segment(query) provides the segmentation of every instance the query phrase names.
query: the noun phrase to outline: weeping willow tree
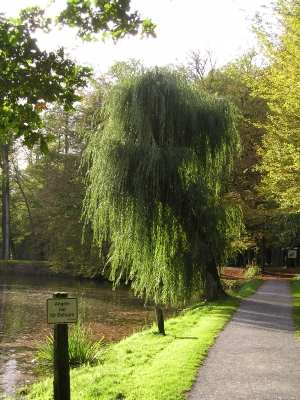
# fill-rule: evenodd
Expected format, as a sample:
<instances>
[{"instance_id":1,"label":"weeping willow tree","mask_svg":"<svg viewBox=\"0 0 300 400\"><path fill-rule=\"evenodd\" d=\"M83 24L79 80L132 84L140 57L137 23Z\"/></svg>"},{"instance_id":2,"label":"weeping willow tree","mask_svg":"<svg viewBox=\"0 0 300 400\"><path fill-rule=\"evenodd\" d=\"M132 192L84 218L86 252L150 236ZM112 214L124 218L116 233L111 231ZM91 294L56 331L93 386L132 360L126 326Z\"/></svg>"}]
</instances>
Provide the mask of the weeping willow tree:
<instances>
[{"instance_id":1,"label":"weeping willow tree","mask_svg":"<svg viewBox=\"0 0 300 400\"><path fill-rule=\"evenodd\" d=\"M87 222L91 222L96 240L100 247L105 240L110 242L109 263L111 267L111 279L117 284L121 278L129 280L137 294L153 298L158 303L177 305L185 303L193 294L205 292L208 300L224 296L217 269L225 260L230 234L238 221L236 209L225 204L223 193L223 183L231 168L235 146L238 141L236 126L237 112L227 99L197 91L183 73L169 68L153 68L121 79L111 87L104 100L102 110L104 122L94 132L90 133L86 156L90 163L87 178L89 183L84 205L84 214Z\"/></svg>"}]
</instances>

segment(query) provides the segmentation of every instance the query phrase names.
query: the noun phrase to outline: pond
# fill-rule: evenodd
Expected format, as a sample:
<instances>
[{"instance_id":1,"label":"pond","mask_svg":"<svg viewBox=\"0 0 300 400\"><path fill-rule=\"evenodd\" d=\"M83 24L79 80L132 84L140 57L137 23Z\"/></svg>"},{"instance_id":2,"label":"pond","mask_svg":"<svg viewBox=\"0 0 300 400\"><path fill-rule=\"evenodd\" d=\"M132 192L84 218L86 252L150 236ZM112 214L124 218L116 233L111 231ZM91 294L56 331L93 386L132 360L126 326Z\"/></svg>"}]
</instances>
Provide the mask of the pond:
<instances>
[{"instance_id":1,"label":"pond","mask_svg":"<svg viewBox=\"0 0 300 400\"><path fill-rule=\"evenodd\" d=\"M39 378L33 366L37 348L36 341L45 344L45 335L53 333L53 325L47 325L46 306L47 299L53 297L54 292L67 292L69 297L77 297L79 305L79 315L83 322L91 327L94 339L98 340L104 336L105 342L115 342L126 336L150 326L155 320L155 313L152 305L145 306L143 299L136 298L131 290L126 285L122 285L113 291L111 283L86 280L42 277L12 276L0 276L0 357L0 399L7 395L14 397L17 388L33 382ZM174 314L174 310L164 310L165 318Z\"/></svg>"}]
</instances>

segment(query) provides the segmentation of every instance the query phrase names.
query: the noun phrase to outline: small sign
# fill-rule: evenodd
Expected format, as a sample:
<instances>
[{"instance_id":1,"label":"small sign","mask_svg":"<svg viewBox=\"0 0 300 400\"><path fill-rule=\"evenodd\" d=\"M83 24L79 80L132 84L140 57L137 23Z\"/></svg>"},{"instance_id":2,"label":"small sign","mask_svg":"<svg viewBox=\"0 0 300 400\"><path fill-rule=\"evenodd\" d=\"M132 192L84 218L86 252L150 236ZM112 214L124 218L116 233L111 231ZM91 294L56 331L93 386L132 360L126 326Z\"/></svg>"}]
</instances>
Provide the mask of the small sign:
<instances>
[{"instance_id":1,"label":"small sign","mask_svg":"<svg viewBox=\"0 0 300 400\"><path fill-rule=\"evenodd\" d=\"M61 324L76 323L78 319L78 305L77 298L72 298L65 297L61 298L55 298L47 299L47 324Z\"/></svg>"},{"instance_id":2,"label":"small sign","mask_svg":"<svg viewBox=\"0 0 300 400\"><path fill-rule=\"evenodd\" d=\"M297 257L297 249L289 249L288 252L288 258L296 259Z\"/></svg>"}]
</instances>

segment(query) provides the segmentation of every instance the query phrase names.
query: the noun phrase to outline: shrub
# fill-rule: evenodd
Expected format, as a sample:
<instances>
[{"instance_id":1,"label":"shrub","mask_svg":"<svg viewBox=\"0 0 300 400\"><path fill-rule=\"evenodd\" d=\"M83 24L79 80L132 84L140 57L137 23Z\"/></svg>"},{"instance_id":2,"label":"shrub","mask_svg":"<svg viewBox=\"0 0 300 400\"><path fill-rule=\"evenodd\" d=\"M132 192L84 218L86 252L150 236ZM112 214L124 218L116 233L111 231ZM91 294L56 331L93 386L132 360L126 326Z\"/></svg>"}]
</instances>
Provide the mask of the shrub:
<instances>
[{"instance_id":1,"label":"shrub","mask_svg":"<svg viewBox=\"0 0 300 400\"><path fill-rule=\"evenodd\" d=\"M248 278L250 278L261 275L261 268L259 266L255 265L251 265L246 268L245 276Z\"/></svg>"}]
</instances>

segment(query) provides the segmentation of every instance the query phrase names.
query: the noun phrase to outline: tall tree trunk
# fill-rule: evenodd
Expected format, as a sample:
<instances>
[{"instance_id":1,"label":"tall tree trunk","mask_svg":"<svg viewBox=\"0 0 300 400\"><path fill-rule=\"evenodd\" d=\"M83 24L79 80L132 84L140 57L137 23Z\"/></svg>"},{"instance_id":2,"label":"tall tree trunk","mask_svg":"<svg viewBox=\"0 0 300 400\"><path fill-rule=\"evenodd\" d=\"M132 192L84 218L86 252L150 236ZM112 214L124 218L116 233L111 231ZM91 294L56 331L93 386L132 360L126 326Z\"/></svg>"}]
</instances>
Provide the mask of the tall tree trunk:
<instances>
[{"instance_id":1,"label":"tall tree trunk","mask_svg":"<svg viewBox=\"0 0 300 400\"><path fill-rule=\"evenodd\" d=\"M222 298L226 297L227 295L223 288L220 278L218 270L214 257L213 256L211 260L208 264L206 269L205 286L205 296L207 301L213 301Z\"/></svg>"},{"instance_id":2,"label":"tall tree trunk","mask_svg":"<svg viewBox=\"0 0 300 400\"><path fill-rule=\"evenodd\" d=\"M266 240L264 236L262 236L261 243L260 242L261 252L261 258L260 262L261 268L262 273L264 273L265 265L265 260L266 256L265 252L266 252L265 250Z\"/></svg>"},{"instance_id":3,"label":"tall tree trunk","mask_svg":"<svg viewBox=\"0 0 300 400\"><path fill-rule=\"evenodd\" d=\"M9 145L8 144L4 145L1 145L1 158L2 180L2 259L8 260L10 257L10 218L9 195Z\"/></svg>"},{"instance_id":4,"label":"tall tree trunk","mask_svg":"<svg viewBox=\"0 0 300 400\"><path fill-rule=\"evenodd\" d=\"M282 267L284 264L284 250L282 247L274 246L272 248L272 256L271 261L272 267Z\"/></svg>"},{"instance_id":5,"label":"tall tree trunk","mask_svg":"<svg viewBox=\"0 0 300 400\"><path fill-rule=\"evenodd\" d=\"M37 249L35 237L35 229L32 215L31 210L28 199L22 185L21 178L21 171L16 163L13 162L14 172L15 172L14 177L17 184L24 200L28 215L30 224L34 254L36 257Z\"/></svg>"},{"instance_id":6,"label":"tall tree trunk","mask_svg":"<svg viewBox=\"0 0 300 400\"><path fill-rule=\"evenodd\" d=\"M16 253L14 243L12 238L10 235L10 251L12 260L16 260Z\"/></svg>"}]
</instances>

